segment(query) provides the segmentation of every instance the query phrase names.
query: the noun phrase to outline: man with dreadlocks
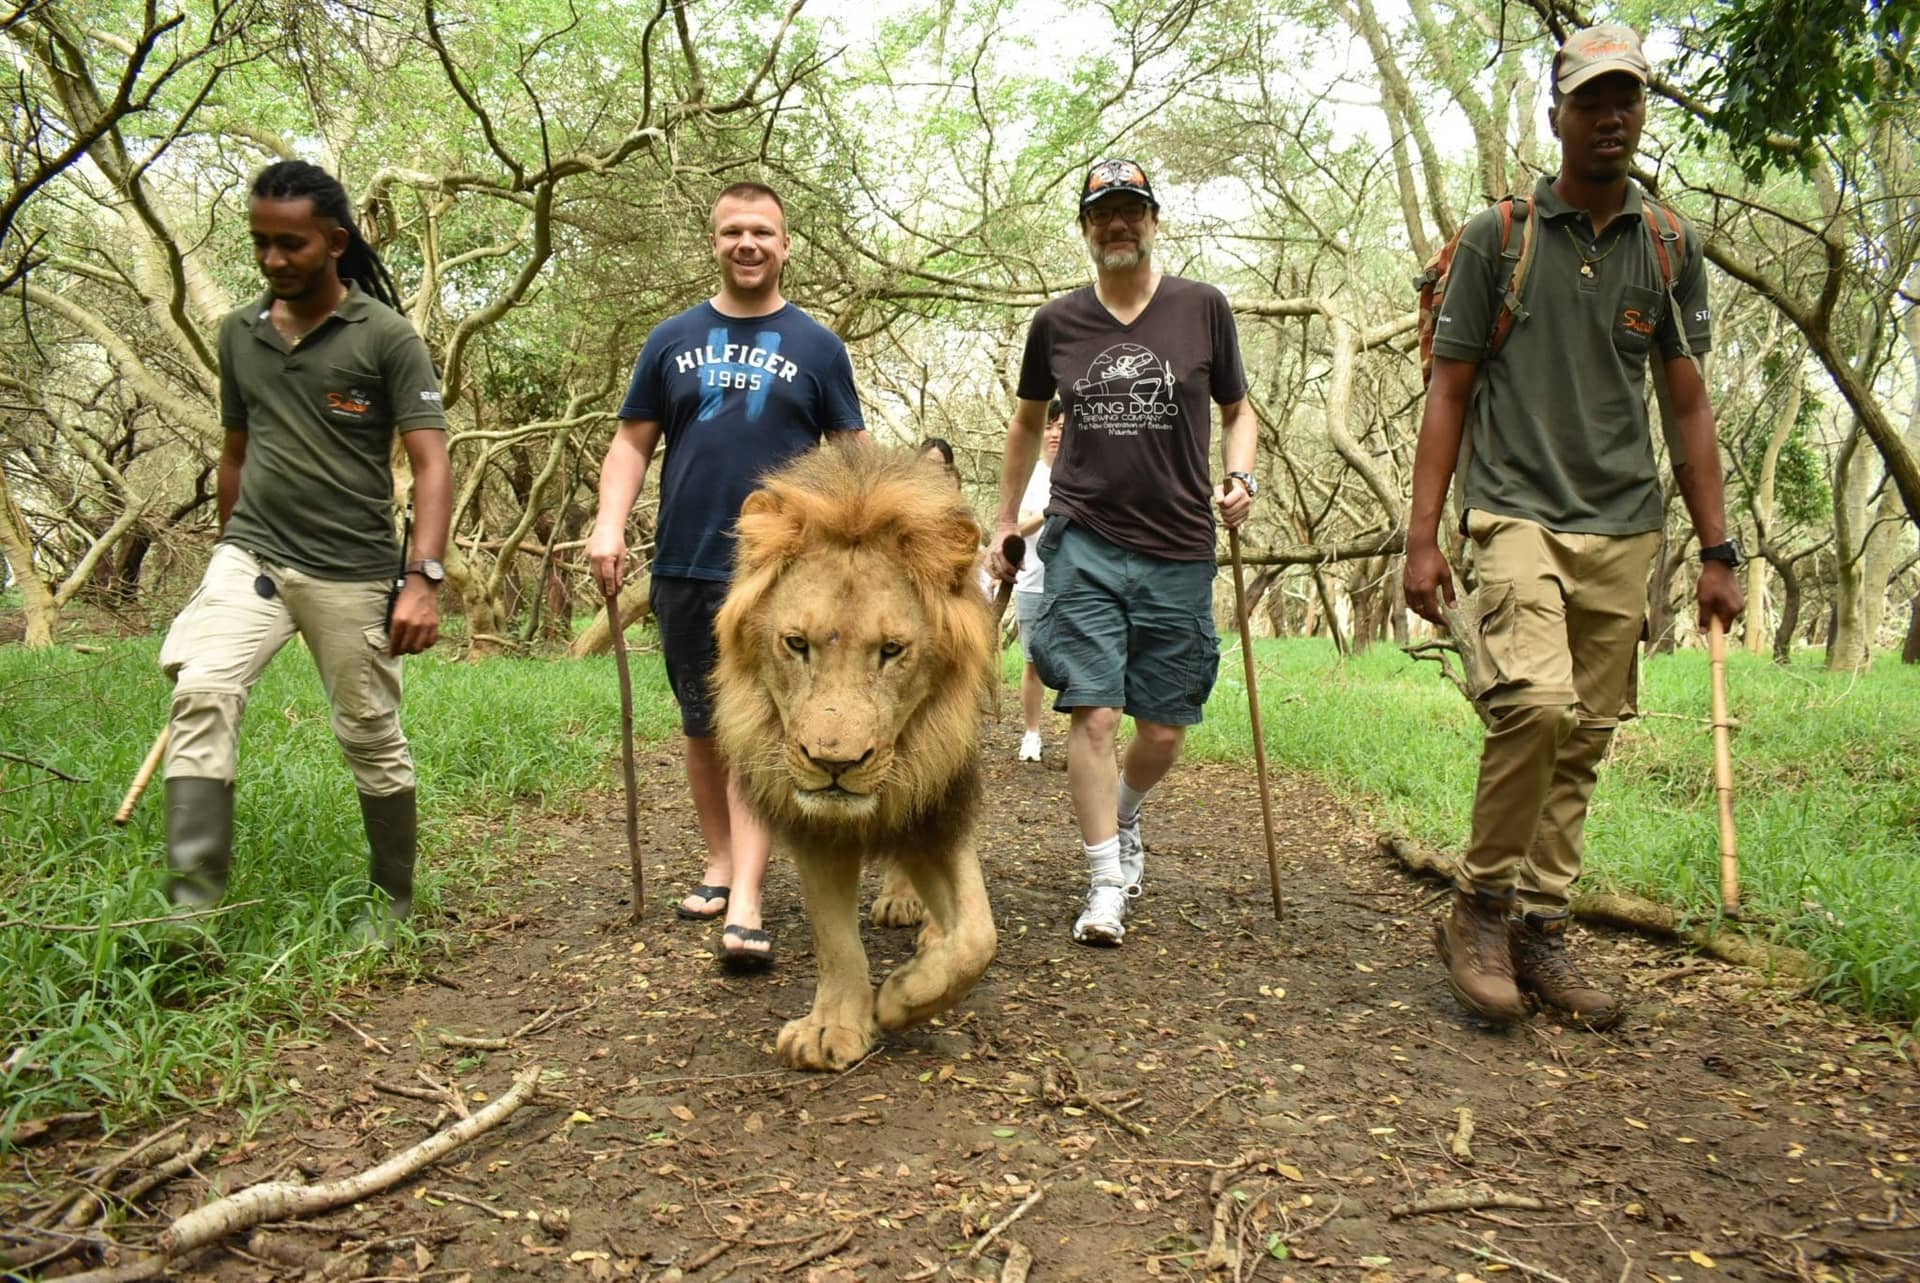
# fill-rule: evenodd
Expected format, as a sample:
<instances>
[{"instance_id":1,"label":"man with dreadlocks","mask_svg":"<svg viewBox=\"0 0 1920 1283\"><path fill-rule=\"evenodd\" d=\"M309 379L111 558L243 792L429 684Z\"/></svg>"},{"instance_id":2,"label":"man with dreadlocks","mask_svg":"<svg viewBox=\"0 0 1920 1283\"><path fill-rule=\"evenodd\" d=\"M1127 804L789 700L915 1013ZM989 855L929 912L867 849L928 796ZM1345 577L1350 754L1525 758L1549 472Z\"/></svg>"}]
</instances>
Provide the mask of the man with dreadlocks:
<instances>
[{"instance_id":1,"label":"man with dreadlocks","mask_svg":"<svg viewBox=\"0 0 1920 1283\"><path fill-rule=\"evenodd\" d=\"M219 330L220 410L224 431L217 490L221 534L201 584L170 629L158 662L174 681L165 769L169 897L179 907L209 906L224 896L231 862L238 730L248 694L275 653L298 631L306 641L331 704L332 728L354 775L370 849L375 905L353 928L363 942L385 941L411 910L417 827L414 768L398 719L401 657L434 645L452 496L440 387L427 347L402 314L386 267L357 229L349 199L338 181L317 166L289 160L262 170L251 187L248 210L254 256L267 281L266 293L226 316ZM394 528L391 460L397 432L413 474L412 559L403 564Z\"/></svg>"}]
</instances>

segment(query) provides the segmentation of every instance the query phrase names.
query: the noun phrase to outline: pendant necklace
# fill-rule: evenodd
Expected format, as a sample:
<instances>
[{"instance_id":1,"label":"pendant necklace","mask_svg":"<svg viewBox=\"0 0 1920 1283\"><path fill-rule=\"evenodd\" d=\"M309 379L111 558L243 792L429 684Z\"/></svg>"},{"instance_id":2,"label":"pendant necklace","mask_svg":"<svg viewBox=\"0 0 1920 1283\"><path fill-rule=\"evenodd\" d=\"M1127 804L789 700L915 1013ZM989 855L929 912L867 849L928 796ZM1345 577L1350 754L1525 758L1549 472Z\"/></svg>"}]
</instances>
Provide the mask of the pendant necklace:
<instances>
[{"instance_id":1,"label":"pendant necklace","mask_svg":"<svg viewBox=\"0 0 1920 1283\"><path fill-rule=\"evenodd\" d=\"M1596 255L1589 255L1571 226L1561 224L1580 259L1579 273L1583 278L1592 279L1596 278L1595 266L1612 254L1626 237L1617 235L1615 242L1604 251Z\"/></svg>"}]
</instances>

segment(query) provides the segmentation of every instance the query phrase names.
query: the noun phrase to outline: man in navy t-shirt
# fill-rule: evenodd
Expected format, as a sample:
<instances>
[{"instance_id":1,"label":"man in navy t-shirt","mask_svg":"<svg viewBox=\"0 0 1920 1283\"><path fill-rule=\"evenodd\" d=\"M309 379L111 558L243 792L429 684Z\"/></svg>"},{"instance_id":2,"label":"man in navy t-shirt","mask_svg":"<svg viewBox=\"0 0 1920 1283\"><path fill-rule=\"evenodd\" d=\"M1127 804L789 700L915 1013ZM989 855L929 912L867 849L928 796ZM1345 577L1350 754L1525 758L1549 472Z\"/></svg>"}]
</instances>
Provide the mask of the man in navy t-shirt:
<instances>
[{"instance_id":1,"label":"man in navy t-shirt","mask_svg":"<svg viewBox=\"0 0 1920 1283\"><path fill-rule=\"evenodd\" d=\"M761 923L761 884L769 852L768 837L741 800L715 744L708 681L716 655L713 622L732 578L736 521L744 500L763 476L833 433L841 441L864 439L864 425L846 347L836 335L781 297L779 277L791 250L783 204L772 187L740 182L722 192L712 211L710 239L722 279L717 296L659 324L647 338L619 414L620 424L602 466L597 520L586 551L602 591L617 592L626 570L625 526L659 442L665 440L650 596L671 686L682 709L688 779L707 852L704 879L677 906L680 917L726 920L721 957L727 965L764 966L771 958L770 940Z\"/></svg>"}]
</instances>

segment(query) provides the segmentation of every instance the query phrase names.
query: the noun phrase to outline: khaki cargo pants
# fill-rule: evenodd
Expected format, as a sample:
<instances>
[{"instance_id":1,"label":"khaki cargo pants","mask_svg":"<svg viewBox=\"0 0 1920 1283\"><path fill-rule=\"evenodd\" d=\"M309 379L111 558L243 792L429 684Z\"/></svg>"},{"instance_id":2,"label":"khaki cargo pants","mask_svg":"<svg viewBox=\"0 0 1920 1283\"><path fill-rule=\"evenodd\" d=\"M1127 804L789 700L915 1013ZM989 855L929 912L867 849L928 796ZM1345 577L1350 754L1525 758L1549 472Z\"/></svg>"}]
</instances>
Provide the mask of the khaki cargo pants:
<instances>
[{"instance_id":1,"label":"khaki cargo pants","mask_svg":"<svg viewBox=\"0 0 1920 1283\"><path fill-rule=\"evenodd\" d=\"M164 776L235 780L239 729L248 695L275 654L299 631L313 657L332 709L332 728L363 795L386 796L415 787L414 767L397 716L401 698L401 660L390 655L385 618L390 581L332 581L262 561L246 550L225 543L216 547L200 585L172 624L158 659L161 667L175 682ZM272 596L263 596L256 586L263 576L274 586Z\"/></svg>"},{"instance_id":2,"label":"khaki cargo pants","mask_svg":"<svg viewBox=\"0 0 1920 1283\"><path fill-rule=\"evenodd\" d=\"M1474 694L1492 716L1483 746L1470 843L1462 869L1463 886L1499 891L1515 888L1520 913L1562 913L1582 866L1585 818L1600 764L1619 720L1636 715L1637 646L1644 629L1647 579L1660 537L1658 532L1627 536L1553 532L1533 521L1473 511L1467 525L1479 581L1480 627L1474 642L1485 676Z\"/></svg>"}]
</instances>

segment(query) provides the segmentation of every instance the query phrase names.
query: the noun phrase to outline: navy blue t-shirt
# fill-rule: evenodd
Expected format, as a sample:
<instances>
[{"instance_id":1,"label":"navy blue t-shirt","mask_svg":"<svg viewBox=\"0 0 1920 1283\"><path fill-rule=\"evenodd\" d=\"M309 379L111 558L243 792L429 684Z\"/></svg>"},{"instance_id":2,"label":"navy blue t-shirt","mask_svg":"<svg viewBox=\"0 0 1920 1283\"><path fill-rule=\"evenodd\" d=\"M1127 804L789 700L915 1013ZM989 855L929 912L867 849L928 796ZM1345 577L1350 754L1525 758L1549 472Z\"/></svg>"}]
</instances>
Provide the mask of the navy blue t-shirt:
<instances>
[{"instance_id":1,"label":"navy blue t-shirt","mask_svg":"<svg viewBox=\"0 0 1920 1283\"><path fill-rule=\"evenodd\" d=\"M826 432L864 428L848 353L841 339L791 303L766 317L732 318L706 301L655 326L641 352L619 418L660 423L665 451L652 574L726 582L732 575L736 522L742 505L761 477L819 442Z\"/></svg>"}]
</instances>

